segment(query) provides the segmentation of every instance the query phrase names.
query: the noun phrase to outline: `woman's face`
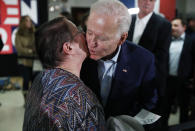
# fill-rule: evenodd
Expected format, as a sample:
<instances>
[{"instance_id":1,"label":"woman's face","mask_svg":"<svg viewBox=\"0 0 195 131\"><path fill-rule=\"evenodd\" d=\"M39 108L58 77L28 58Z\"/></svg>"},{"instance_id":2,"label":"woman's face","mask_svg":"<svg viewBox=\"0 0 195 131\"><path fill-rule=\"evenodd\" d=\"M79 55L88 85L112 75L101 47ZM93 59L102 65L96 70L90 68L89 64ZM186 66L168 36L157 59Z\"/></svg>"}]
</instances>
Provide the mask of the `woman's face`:
<instances>
[{"instance_id":1,"label":"woman's face","mask_svg":"<svg viewBox=\"0 0 195 131\"><path fill-rule=\"evenodd\" d=\"M80 57L85 58L87 57L89 53L88 52L87 43L86 45L86 40L84 32L83 32L76 27L72 22L68 21L67 22L69 23L69 27L72 32L73 37L72 41L73 39L72 43L73 41L72 46L76 47L74 48L75 54L76 54Z\"/></svg>"},{"instance_id":2,"label":"woman's face","mask_svg":"<svg viewBox=\"0 0 195 131\"><path fill-rule=\"evenodd\" d=\"M32 27L32 23L30 18L28 17L26 17L25 20L25 24L27 28L31 28Z\"/></svg>"}]
</instances>

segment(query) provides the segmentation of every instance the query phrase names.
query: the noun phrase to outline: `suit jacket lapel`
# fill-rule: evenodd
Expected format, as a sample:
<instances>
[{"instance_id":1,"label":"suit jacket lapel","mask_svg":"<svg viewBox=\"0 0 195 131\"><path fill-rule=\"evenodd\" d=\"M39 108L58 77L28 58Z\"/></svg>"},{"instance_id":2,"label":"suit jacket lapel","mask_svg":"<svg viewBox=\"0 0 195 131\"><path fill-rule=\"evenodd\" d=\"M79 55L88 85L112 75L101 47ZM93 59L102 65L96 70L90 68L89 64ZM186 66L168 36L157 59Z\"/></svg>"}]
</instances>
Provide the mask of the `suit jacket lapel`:
<instances>
[{"instance_id":1,"label":"suit jacket lapel","mask_svg":"<svg viewBox=\"0 0 195 131\"><path fill-rule=\"evenodd\" d=\"M85 78L82 78L86 80L84 81L88 81L88 85L90 89L91 88L94 93L95 91L95 93L99 99L100 97L100 84L98 76L98 71L97 67L98 67L97 61L95 61L91 59L88 58L88 60L87 58L84 64L86 63L84 70L85 70L84 72L85 76L82 76Z\"/></svg>"},{"instance_id":2,"label":"suit jacket lapel","mask_svg":"<svg viewBox=\"0 0 195 131\"><path fill-rule=\"evenodd\" d=\"M181 54L180 61L179 65L184 64L182 63L184 55L186 51L189 44L189 40L190 40L189 36L186 34L183 46Z\"/></svg>"},{"instance_id":3,"label":"suit jacket lapel","mask_svg":"<svg viewBox=\"0 0 195 131\"><path fill-rule=\"evenodd\" d=\"M132 20L128 34L128 40L131 41L133 40L134 29L135 27L136 15L132 15Z\"/></svg>"},{"instance_id":4,"label":"suit jacket lapel","mask_svg":"<svg viewBox=\"0 0 195 131\"><path fill-rule=\"evenodd\" d=\"M127 72L131 71L130 70L130 64L128 64L128 62L131 58L130 55L126 55L129 53L126 53L127 47L124 45L127 43L123 43L117 62L117 66L115 72L115 74L112 81L111 89L109 95L107 104L109 104L109 99L113 97L117 97L117 95L112 95L116 93L114 92L117 92L117 89L120 89L120 82L121 80L125 80L127 77Z\"/></svg>"},{"instance_id":5,"label":"suit jacket lapel","mask_svg":"<svg viewBox=\"0 0 195 131\"><path fill-rule=\"evenodd\" d=\"M148 49L147 45L148 46L151 44L147 44L144 42L149 40L144 40L149 38L150 39L149 35L150 37L152 33L153 35L153 32L152 32L154 29L153 23L154 24L156 19L154 18L156 17L155 13L153 13L147 24L145 29L141 37L138 45L140 45L147 49Z\"/></svg>"},{"instance_id":6,"label":"suit jacket lapel","mask_svg":"<svg viewBox=\"0 0 195 131\"><path fill-rule=\"evenodd\" d=\"M92 79L94 80L95 88L94 90L98 93L95 94L99 94L97 97L100 98L100 89L101 89L100 86L100 81L98 75L98 65L97 61L94 61L94 66L91 67L94 67L92 71L93 72L95 73L90 76L94 77Z\"/></svg>"}]
</instances>

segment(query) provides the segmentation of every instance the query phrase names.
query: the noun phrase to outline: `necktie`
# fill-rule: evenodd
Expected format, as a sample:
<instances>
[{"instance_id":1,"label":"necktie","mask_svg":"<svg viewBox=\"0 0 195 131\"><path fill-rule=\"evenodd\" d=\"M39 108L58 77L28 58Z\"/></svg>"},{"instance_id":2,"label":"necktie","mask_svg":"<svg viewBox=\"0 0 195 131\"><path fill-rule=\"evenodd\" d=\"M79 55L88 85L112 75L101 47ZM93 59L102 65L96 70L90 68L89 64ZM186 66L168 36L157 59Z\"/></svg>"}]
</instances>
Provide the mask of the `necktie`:
<instances>
[{"instance_id":1,"label":"necktie","mask_svg":"<svg viewBox=\"0 0 195 131\"><path fill-rule=\"evenodd\" d=\"M172 41L179 41L184 39L181 37L177 37L179 38L172 37Z\"/></svg>"},{"instance_id":2,"label":"necktie","mask_svg":"<svg viewBox=\"0 0 195 131\"><path fill-rule=\"evenodd\" d=\"M110 63L112 64L108 67L107 68L109 69L106 69L105 65L104 67L104 71L107 71L103 73L101 84L101 90L100 94L101 92L101 97L103 105L104 106L106 105L110 90L112 81L113 69L114 63Z\"/></svg>"}]
</instances>

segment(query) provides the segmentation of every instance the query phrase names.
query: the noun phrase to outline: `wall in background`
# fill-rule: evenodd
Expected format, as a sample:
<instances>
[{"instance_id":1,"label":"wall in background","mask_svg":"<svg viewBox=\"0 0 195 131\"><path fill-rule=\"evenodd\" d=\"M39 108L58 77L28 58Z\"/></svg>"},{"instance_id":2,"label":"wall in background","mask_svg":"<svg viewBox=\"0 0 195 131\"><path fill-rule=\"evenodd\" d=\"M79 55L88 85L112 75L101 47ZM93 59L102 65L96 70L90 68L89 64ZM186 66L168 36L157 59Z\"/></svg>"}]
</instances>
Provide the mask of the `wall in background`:
<instances>
[{"instance_id":1,"label":"wall in background","mask_svg":"<svg viewBox=\"0 0 195 131\"><path fill-rule=\"evenodd\" d=\"M180 13L184 13L186 9L186 0L176 0L176 5L177 13L176 11L177 15L181 16L182 14Z\"/></svg>"},{"instance_id":2,"label":"wall in background","mask_svg":"<svg viewBox=\"0 0 195 131\"><path fill-rule=\"evenodd\" d=\"M176 4L177 14L178 17L183 17L181 18L186 19L190 17L195 17L195 10L194 6L195 4L195 0L176 0Z\"/></svg>"},{"instance_id":3,"label":"wall in background","mask_svg":"<svg viewBox=\"0 0 195 131\"><path fill-rule=\"evenodd\" d=\"M91 5L92 4L98 0L67 0L67 2L63 0L50 0L47 2L49 2L48 4L49 8L48 6L49 10L49 20L50 20L57 17L57 15L58 17L60 12L65 10L69 12L71 12L71 8L74 7L85 8L89 8Z\"/></svg>"},{"instance_id":4,"label":"wall in background","mask_svg":"<svg viewBox=\"0 0 195 131\"><path fill-rule=\"evenodd\" d=\"M175 14L176 8L175 10L176 5L176 1L174 0L161 0L160 3L160 11L159 12L163 14L164 14L164 15L168 20L172 20L175 16Z\"/></svg>"},{"instance_id":5,"label":"wall in background","mask_svg":"<svg viewBox=\"0 0 195 131\"><path fill-rule=\"evenodd\" d=\"M187 0L186 7L186 12L187 16L191 16L195 17L195 0Z\"/></svg>"}]
</instances>

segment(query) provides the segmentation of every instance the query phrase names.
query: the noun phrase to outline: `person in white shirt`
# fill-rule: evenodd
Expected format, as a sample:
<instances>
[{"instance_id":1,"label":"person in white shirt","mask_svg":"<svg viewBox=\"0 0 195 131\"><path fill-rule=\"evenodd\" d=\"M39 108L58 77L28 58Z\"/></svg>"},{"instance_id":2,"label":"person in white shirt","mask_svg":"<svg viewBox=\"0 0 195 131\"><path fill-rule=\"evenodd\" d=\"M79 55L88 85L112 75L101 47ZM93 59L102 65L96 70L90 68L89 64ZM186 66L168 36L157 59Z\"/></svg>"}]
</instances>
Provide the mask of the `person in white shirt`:
<instances>
[{"instance_id":1,"label":"person in white shirt","mask_svg":"<svg viewBox=\"0 0 195 131\"><path fill-rule=\"evenodd\" d=\"M171 41L171 25L169 21L157 14L153 12L156 1L157 0L138 0L138 6L140 10L138 14L134 15L132 15L132 22L129 31L128 40L143 47L147 49L153 53L155 57L156 75L155 79L156 83L156 87L158 88L158 96L159 96L156 108L154 112L162 116L163 119L163 108L165 97L165 93L166 83L168 71L168 62L169 48ZM155 129L158 130L160 129Z\"/></svg>"},{"instance_id":2,"label":"person in white shirt","mask_svg":"<svg viewBox=\"0 0 195 131\"><path fill-rule=\"evenodd\" d=\"M172 24L172 41L169 50L169 75L167 83L167 87L166 94L167 94L166 98L167 98L165 111L166 113L166 123L168 126L168 121L169 115L171 111L171 107L173 104L175 99L176 99L180 108L180 115L179 119L180 123L188 121L188 115L189 97L189 92L186 84L191 77L192 79L192 44L194 44L194 38L189 35L185 32L186 28L186 24L185 23L182 19L176 18L171 22Z\"/></svg>"}]
</instances>

